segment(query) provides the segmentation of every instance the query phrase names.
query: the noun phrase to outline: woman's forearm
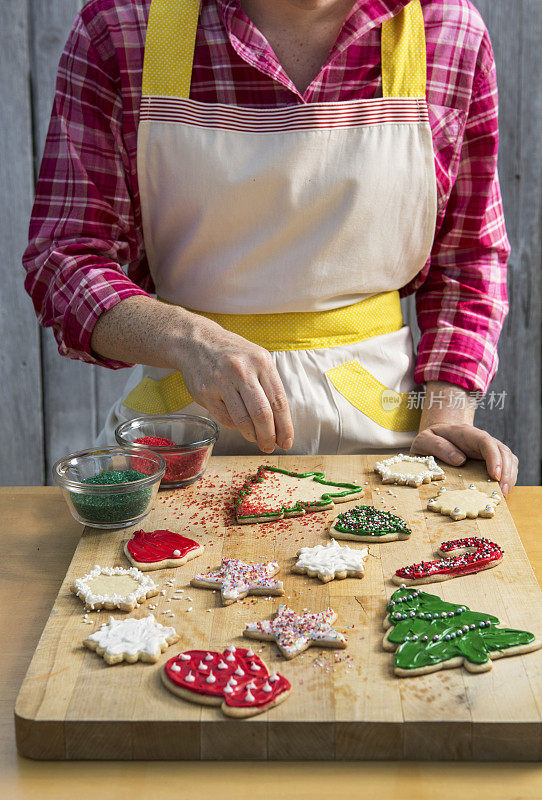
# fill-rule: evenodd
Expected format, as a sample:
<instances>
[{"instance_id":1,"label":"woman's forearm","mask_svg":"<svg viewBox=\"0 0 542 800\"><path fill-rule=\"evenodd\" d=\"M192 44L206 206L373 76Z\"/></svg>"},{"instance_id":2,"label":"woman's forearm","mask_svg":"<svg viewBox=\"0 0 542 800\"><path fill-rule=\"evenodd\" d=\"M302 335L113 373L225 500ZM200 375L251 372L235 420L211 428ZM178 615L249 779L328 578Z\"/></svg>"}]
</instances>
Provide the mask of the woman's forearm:
<instances>
[{"instance_id":1,"label":"woman's forearm","mask_svg":"<svg viewBox=\"0 0 542 800\"><path fill-rule=\"evenodd\" d=\"M132 363L138 363L161 368L178 369L183 347L193 333L196 315L180 307L166 304L149 297L135 296L122 301L100 316L94 328L91 339L91 347L99 355L105 358Z\"/></svg>"},{"instance_id":2,"label":"woman's forearm","mask_svg":"<svg viewBox=\"0 0 542 800\"><path fill-rule=\"evenodd\" d=\"M148 297L135 296L122 301L101 316L95 326L91 340L91 348L102 357L130 363L136 363L180 371L190 395L226 427L237 428L247 440L257 442L263 452L272 452L276 444L286 450L292 446L294 432L286 394L275 365L268 351L236 334L226 330L212 320L179 307L160 302Z\"/></svg>"},{"instance_id":3,"label":"woman's forearm","mask_svg":"<svg viewBox=\"0 0 542 800\"><path fill-rule=\"evenodd\" d=\"M420 431L432 425L440 423L459 424L473 424L475 409L475 399L471 393L453 384L437 381L427 382L422 414L419 429Z\"/></svg>"}]
</instances>

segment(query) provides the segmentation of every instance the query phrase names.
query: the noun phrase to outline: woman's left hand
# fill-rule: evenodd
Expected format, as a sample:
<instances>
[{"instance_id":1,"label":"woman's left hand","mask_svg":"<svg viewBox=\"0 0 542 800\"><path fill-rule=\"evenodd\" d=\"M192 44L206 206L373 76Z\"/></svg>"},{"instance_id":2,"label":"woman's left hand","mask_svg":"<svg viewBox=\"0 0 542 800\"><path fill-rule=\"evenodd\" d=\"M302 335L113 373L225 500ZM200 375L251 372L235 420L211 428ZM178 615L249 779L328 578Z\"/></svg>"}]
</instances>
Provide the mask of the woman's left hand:
<instances>
[{"instance_id":1,"label":"woman's left hand","mask_svg":"<svg viewBox=\"0 0 542 800\"><path fill-rule=\"evenodd\" d=\"M417 434L411 446L411 453L421 455L432 455L453 466L460 466L469 458L485 460L488 475L498 481L503 495L506 496L516 483L518 468L518 459L508 447L488 433L470 424L465 423L457 424L438 423L426 427Z\"/></svg>"},{"instance_id":2,"label":"woman's left hand","mask_svg":"<svg viewBox=\"0 0 542 800\"><path fill-rule=\"evenodd\" d=\"M419 432L412 443L411 454L432 455L453 466L460 466L469 458L484 460L489 476L499 482L502 493L505 497L516 483L518 470L518 459L507 446L486 432L473 425L475 407L469 392L452 384L434 381L426 383L426 391Z\"/></svg>"}]
</instances>

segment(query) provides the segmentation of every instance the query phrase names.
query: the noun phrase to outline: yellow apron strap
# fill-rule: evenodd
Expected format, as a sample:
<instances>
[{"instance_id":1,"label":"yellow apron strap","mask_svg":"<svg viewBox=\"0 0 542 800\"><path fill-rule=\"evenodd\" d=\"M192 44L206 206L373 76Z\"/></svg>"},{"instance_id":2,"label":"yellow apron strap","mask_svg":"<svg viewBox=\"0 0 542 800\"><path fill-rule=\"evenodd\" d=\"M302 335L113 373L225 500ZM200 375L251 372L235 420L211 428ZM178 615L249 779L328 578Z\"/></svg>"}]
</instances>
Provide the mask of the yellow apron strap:
<instances>
[{"instance_id":1,"label":"yellow apron strap","mask_svg":"<svg viewBox=\"0 0 542 800\"><path fill-rule=\"evenodd\" d=\"M424 23L420 0L411 0L400 13L382 24L381 37L382 85L383 97L425 98L427 73L426 60L426 48Z\"/></svg>"},{"instance_id":2,"label":"yellow apron strap","mask_svg":"<svg viewBox=\"0 0 542 800\"><path fill-rule=\"evenodd\" d=\"M152 0L149 15L144 54L142 94L148 96L173 96L183 98L189 98L196 33L201 0Z\"/></svg>"},{"instance_id":3,"label":"yellow apron strap","mask_svg":"<svg viewBox=\"0 0 542 800\"><path fill-rule=\"evenodd\" d=\"M417 430L419 425L421 410L415 407L409 403L409 395L391 390L379 381L357 361L353 360L334 367L326 372L326 376L338 392L342 395L356 408L383 428L399 432L408 432Z\"/></svg>"},{"instance_id":4,"label":"yellow apron strap","mask_svg":"<svg viewBox=\"0 0 542 800\"><path fill-rule=\"evenodd\" d=\"M195 41L201 0L152 0L149 15L144 54L142 94L148 96L169 96L189 98ZM384 97L425 97L426 87L426 53L424 23L420 0L412 0L399 14L383 23L381 34L382 86Z\"/></svg>"}]
</instances>

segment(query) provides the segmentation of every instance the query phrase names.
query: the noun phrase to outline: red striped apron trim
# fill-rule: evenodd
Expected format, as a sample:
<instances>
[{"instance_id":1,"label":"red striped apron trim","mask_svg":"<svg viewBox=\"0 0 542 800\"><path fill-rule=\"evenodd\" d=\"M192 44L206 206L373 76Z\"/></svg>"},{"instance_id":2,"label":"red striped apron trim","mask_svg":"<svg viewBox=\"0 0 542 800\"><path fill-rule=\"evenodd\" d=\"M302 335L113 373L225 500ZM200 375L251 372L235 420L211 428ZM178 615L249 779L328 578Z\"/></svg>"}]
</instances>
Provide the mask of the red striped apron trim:
<instances>
[{"instance_id":1,"label":"red striped apron trim","mask_svg":"<svg viewBox=\"0 0 542 800\"><path fill-rule=\"evenodd\" d=\"M415 124L428 122L427 104L423 98L383 98L332 103L316 103L282 108L260 109L203 103L196 101L169 97L141 96L140 121L181 123L190 126L258 133L269 133L328 128L343 128L385 124Z\"/></svg>"}]
</instances>

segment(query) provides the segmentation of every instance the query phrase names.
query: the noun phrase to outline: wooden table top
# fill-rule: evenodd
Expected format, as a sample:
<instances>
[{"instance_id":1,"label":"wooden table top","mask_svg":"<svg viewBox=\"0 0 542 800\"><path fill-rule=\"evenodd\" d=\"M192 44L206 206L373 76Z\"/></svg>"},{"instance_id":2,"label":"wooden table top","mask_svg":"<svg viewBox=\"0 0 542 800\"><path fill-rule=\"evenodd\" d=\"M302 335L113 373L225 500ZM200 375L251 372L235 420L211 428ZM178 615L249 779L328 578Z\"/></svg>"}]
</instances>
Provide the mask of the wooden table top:
<instances>
[{"instance_id":1,"label":"wooden table top","mask_svg":"<svg viewBox=\"0 0 542 800\"><path fill-rule=\"evenodd\" d=\"M36 762L17 757L13 726L13 710L16 697L35 647L73 554L82 529L71 517L59 490L52 487L0 488L0 514L3 549L0 570L0 631L4 637L0 726L0 768L2 796L14 800L59 800L76 797L81 800L99 795L100 800L111 798L137 800L150 794L156 799L172 795L183 798L220 791L226 782L239 800L278 794L286 799L302 796L321 797L327 795L365 791L384 800L401 797L428 800L438 792L439 800L492 796L492 800L538 800L542 795L542 772L539 764L392 762L329 763L213 763L163 762ZM542 487L516 487L507 501L539 582L542 577L542 539L537 532L542 514Z\"/></svg>"}]
</instances>

